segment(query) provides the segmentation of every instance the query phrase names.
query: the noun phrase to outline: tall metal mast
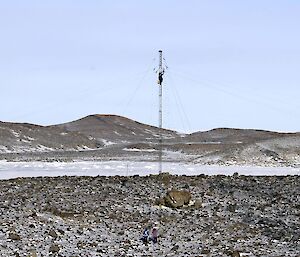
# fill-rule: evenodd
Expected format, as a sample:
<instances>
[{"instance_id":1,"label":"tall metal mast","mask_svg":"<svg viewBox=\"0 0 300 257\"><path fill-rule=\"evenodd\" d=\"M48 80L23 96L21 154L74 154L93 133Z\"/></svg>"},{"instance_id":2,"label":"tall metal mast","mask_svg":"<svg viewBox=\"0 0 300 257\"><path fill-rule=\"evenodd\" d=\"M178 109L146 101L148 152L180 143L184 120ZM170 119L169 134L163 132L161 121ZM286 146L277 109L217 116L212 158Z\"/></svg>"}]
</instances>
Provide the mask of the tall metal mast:
<instances>
[{"instance_id":1,"label":"tall metal mast","mask_svg":"<svg viewBox=\"0 0 300 257\"><path fill-rule=\"evenodd\" d=\"M162 113L163 109L162 100L162 87L163 77L164 71L162 63L162 50L159 50L159 62L158 75L159 93L159 154L158 158L159 164L159 173L163 172L162 171L162 126L163 120Z\"/></svg>"}]
</instances>

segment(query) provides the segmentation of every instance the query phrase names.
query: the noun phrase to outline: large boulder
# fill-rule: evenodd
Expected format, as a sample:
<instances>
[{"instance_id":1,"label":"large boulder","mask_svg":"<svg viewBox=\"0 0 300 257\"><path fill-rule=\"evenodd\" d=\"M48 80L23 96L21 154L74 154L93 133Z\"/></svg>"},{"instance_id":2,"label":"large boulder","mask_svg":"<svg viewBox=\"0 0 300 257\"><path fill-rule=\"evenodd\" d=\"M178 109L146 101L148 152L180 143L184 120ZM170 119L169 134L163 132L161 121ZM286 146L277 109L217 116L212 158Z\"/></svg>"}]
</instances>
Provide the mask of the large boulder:
<instances>
[{"instance_id":1,"label":"large boulder","mask_svg":"<svg viewBox=\"0 0 300 257\"><path fill-rule=\"evenodd\" d=\"M170 192L169 190L164 198L164 205L168 207L175 208L179 208L189 204L191 199L191 193L185 190L171 190Z\"/></svg>"}]
</instances>

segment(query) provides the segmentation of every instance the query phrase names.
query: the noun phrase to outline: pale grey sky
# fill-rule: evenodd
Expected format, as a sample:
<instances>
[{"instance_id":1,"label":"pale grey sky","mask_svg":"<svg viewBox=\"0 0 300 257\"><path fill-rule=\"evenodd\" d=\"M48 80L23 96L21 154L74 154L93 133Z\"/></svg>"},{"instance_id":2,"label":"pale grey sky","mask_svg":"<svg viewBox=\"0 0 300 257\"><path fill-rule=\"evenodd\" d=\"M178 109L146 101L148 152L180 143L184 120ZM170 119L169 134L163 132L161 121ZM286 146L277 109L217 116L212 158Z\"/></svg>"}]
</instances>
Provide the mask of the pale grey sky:
<instances>
[{"instance_id":1,"label":"pale grey sky","mask_svg":"<svg viewBox=\"0 0 300 257\"><path fill-rule=\"evenodd\" d=\"M249 0L245 1L231 0L184 1L168 0L161 1L91 0L0 1L0 121L28 122L45 125L66 122L94 113L108 113L122 115L149 124L158 125L158 89L156 83L156 75L152 69L158 65L158 50L162 49L169 68L165 76L164 93L164 126L184 132L203 130L221 127L254 128L281 131L300 131L300 105L299 101L300 87L300 33L300 2L295 0L278 1L274 0Z\"/></svg>"}]
</instances>

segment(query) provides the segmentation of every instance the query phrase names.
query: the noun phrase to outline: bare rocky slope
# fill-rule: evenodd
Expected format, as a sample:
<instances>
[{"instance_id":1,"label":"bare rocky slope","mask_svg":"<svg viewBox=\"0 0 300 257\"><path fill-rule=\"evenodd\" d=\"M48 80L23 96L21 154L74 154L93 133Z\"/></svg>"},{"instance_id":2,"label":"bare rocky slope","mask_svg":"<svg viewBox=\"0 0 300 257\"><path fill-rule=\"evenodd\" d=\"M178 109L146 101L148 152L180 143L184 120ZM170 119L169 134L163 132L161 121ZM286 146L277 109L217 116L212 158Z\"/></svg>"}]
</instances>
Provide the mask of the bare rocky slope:
<instances>
[{"instance_id":1,"label":"bare rocky slope","mask_svg":"<svg viewBox=\"0 0 300 257\"><path fill-rule=\"evenodd\" d=\"M54 127L58 127L68 131L74 131L79 132L87 136L91 136L104 144L117 143L123 143L146 142L157 141L160 135L160 129L156 127L148 125L123 117L115 115L91 115L81 119L71 122L54 126ZM169 130L162 130L162 134L165 139L177 137L177 132Z\"/></svg>"},{"instance_id":2,"label":"bare rocky slope","mask_svg":"<svg viewBox=\"0 0 300 257\"><path fill-rule=\"evenodd\" d=\"M0 122L0 153L13 153L36 152L61 151L74 151L88 148L93 149L97 148L97 142L93 138L87 137L79 132L75 132L67 131L58 127L53 127L41 126L32 124L24 123L18 123Z\"/></svg>"},{"instance_id":3,"label":"bare rocky slope","mask_svg":"<svg viewBox=\"0 0 300 257\"><path fill-rule=\"evenodd\" d=\"M160 130L156 127L140 123L127 118L115 115L91 115L78 120L62 124L50 126L41 126L29 124L6 123L0 122L0 159L15 160L72 160L76 159L85 160L121 159L148 160L156 160ZM282 166L293 166L298 167L300 163L300 133L280 133L260 130L240 129L221 128L208 131L189 134L180 134L175 131L162 129L163 143L163 155L165 161L184 161L207 164L232 165L230 164L245 165Z\"/></svg>"}]
</instances>

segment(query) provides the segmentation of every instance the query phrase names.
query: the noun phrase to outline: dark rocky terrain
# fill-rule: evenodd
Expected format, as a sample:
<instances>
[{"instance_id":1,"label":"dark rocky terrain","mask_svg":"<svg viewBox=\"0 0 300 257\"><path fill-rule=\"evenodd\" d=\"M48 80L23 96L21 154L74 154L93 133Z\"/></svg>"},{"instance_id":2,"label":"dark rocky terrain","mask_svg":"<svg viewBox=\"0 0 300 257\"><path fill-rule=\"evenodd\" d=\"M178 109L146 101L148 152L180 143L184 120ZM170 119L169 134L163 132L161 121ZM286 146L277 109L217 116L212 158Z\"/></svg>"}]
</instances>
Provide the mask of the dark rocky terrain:
<instances>
[{"instance_id":1,"label":"dark rocky terrain","mask_svg":"<svg viewBox=\"0 0 300 257\"><path fill-rule=\"evenodd\" d=\"M159 128L134 121L127 118L114 115L91 115L76 121L53 126L40 126L28 124L0 123L0 159L15 161L23 160L27 161L38 160L48 161L55 160L69 161L78 160L109 160L113 159L152 160L157 160L158 140L160 132ZM208 131L189 134L182 134L169 130L162 129L164 160L172 161L180 161L205 164L232 165L284 166L300 167L300 133L281 133L258 130L222 128Z\"/></svg>"},{"instance_id":2,"label":"dark rocky terrain","mask_svg":"<svg viewBox=\"0 0 300 257\"><path fill-rule=\"evenodd\" d=\"M50 127L24 123L18 123L0 122L0 153L18 153L35 152L64 151L76 151L86 149L96 149L99 145L96 140L90 137L85 136L78 132L67 131L58 127Z\"/></svg>"},{"instance_id":3,"label":"dark rocky terrain","mask_svg":"<svg viewBox=\"0 0 300 257\"><path fill-rule=\"evenodd\" d=\"M230 176L173 176L166 174L143 177L90 177L22 178L0 181L0 212L1 216L0 231L0 256L135 256L266 256L300 256L300 176L257 177L241 176L237 174ZM157 199L166 194L170 188L190 191L192 199L190 206L174 209L156 205ZM139 240L145 226L157 226L159 231L158 244L145 245Z\"/></svg>"}]
</instances>

